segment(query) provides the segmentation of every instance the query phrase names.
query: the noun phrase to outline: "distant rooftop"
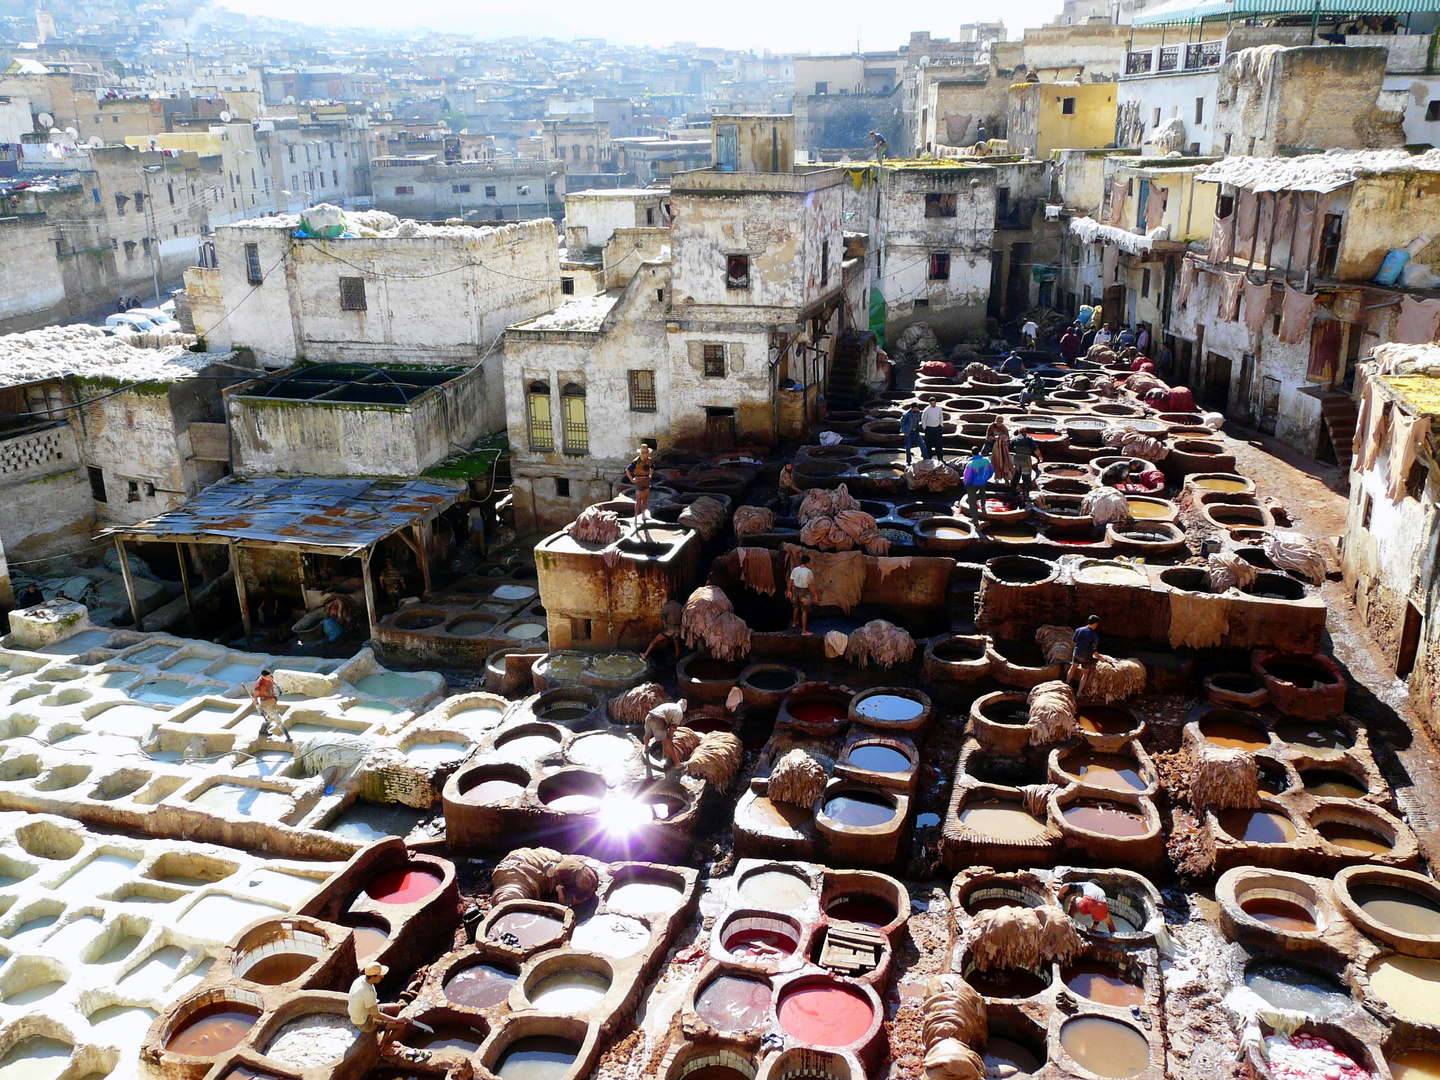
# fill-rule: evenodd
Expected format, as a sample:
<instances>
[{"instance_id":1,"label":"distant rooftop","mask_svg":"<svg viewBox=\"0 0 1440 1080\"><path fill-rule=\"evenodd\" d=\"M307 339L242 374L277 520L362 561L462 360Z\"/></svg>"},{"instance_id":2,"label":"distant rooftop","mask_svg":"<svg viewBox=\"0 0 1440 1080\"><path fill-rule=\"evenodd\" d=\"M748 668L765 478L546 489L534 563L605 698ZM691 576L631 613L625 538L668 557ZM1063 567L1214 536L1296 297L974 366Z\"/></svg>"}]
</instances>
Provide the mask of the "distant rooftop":
<instances>
[{"instance_id":1,"label":"distant rooftop","mask_svg":"<svg viewBox=\"0 0 1440 1080\"><path fill-rule=\"evenodd\" d=\"M553 311L518 325L517 329L543 331L561 331L596 332L600 330L605 318L618 300L618 294L601 294L569 300Z\"/></svg>"},{"instance_id":2,"label":"distant rooftop","mask_svg":"<svg viewBox=\"0 0 1440 1080\"><path fill-rule=\"evenodd\" d=\"M1399 149L1342 151L1338 150L1292 158L1227 157L1198 172L1195 179L1204 182L1226 183L1255 192L1301 190L1322 192L1336 190L1362 176L1425 172L1440 173L1440 149L1432 149L1420 154L1411 154Z\"/></svg>"},{"instance_id":3,"label":"distant rooftop","mask_svg":"<svg viewBox=\"0 0 1440 1080\"><path fill-rule=\"evenodd\" d=\"M84 325L58 326L0 336L0 387L14 386L41 380L74 376L123 383L148 382L156 383L175 382L192 376L212 364L226 359L230 354L193 353L187 347L194 339L185 335L173 335L173 344L146 348L121 337L108 336L97 327Z\"/></svg>"}]
</instances>

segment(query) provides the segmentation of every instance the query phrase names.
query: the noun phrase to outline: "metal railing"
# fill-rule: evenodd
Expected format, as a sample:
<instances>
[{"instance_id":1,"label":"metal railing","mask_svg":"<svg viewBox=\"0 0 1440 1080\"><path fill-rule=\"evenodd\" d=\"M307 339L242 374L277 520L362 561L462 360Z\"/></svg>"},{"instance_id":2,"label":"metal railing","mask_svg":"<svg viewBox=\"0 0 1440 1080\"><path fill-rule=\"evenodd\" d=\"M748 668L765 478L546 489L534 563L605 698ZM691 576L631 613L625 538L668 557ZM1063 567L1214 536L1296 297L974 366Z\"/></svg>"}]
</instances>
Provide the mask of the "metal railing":
<instances>
[{"instance_id":1,"label":"metal railing","mask_svg":"<svg viewBox=\"0 0 1440 1080\"><path fill-rule=\"evenodd\" d=\"M1154 58L1152 49L1141 52L1132 51L1127 54L1126 75L1146 74L1152 71Z\"/></svg>"},{"instance_id":2,"label":"metal railing","mask_svg":"<svg viewBox=\"0 0 1440 1080\"><path fill-rule=\"evenodd\" d=\"M1220 65L1223 48L1223 41L1218 40L1186 45L1185 70L1193 70L1216 66Z\"/></svg>"},{"instance_id":3,"label":"metal railing","mask_svg":"<svg viewBox=\"0 0 1440 1080\"><path fill-rule=\"evenodd\" d=\"M1161 47L1159 61L1158 70L1163 72L1176 70L1180 62L1180 45Z\"/></svg>"},{"instance_id":4,"label":"metal railing","mask_svg":"<svg viewBox=\"0 0 1440 1080\"><path fill-rule=\"evenodd\" d=\"M1223 39L1198 43L1160 46L1150 49L1127 52L1125 74L1129 76L1140 76L1152 74L1202 70L1218 66L1222 58L1224 47Z\"/></svg>"}]
</instances>

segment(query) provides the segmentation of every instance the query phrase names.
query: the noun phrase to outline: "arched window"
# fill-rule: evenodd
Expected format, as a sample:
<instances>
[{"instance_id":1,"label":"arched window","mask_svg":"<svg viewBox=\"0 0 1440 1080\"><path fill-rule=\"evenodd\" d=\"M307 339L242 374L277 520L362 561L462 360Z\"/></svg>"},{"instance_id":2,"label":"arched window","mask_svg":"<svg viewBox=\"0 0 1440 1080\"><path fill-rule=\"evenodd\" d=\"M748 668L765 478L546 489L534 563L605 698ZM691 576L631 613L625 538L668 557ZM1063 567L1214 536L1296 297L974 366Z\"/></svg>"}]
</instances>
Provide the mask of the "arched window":
<instances>
[{"instance_id":1,"label":"arched window","mask_svg":"<svg viewBox=\"0 0 1440 1080\"><path fill-rule=\"evenodd\" d=\"M583 455L588 453L588 430L585 391L584 387L573 383L568 383L563 387L561 396L563 429L563 452L570 455Z\"/></svg>"},{"instance_id":2,"label":"arched window","mask_svg":"<svg viewBox=\"0 0 1440 1080\"><path fill-rule=\"evenodd\" d=\"M553 425L550 391L549 384L543 381L534 381L529 386L527 394L527 415L530 449L534 451L554 451Z\"/></svg>"}]
</instances>

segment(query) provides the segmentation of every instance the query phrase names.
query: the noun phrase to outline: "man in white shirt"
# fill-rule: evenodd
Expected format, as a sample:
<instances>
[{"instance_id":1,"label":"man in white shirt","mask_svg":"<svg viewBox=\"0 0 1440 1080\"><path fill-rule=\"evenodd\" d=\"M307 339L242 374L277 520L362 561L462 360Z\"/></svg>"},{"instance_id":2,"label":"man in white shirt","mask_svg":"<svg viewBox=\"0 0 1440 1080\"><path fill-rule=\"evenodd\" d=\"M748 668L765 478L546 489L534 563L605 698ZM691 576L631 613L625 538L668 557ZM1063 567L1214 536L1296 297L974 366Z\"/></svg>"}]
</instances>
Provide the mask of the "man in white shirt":
<instances>
[{"instance_id":1,"label":"man in white shirt","mask_svg":"<svg viewBox=\"0 0 1440 1080\"><path fill-rule=\"evenodd\" d=\"M943 433L944 411L937 399L932 399L921 414L921 423L928 456L943 463Z\"/></svg>"},{"instance_id":2,"label":"man in white shirt","mask_svg":"<svg viewBox=\"0 0 1440 1080\"><path fill-rule=\"evenodd\" d=\"M1023 324L1021 332L1024 342L1029 349L1035 349L1038 338L1038 326L1033 319L1029 319Z\"/></svg>"},{"instance_id":3,"label":"man in white shirt","mask_svg":"<svg viewBox=\"0 0 1440 1080\"><path fill-rule=\"evenodd\" d=\"M813 571L808 567L812 557L806 554L800 557L800 563L790 572L787 588L787 595L793 604L792 629L799 621L803 636L811 636L808 627L808 613L814 605Z\"/></svg>"},{"instance_id":4,"label":"man in white shirt","mask_svg":"<svg viewBox=\"0 0 1440 1080\"><path fill-rule=\"evenodd\" d=\"M1108 323L1104 323L1094 337L1094 345L1103 345L1108 346L1112 342L1113 336Z\"/></svg>"},{"instance_id":5,"label":"man in white shirt","mask_svg":"<svg viewBox=\"0 0 1440 1080\"><path fill-rule=\"evenodd\" d=\"M379 1002L376 986L389 971L385 966L375 962L367 964L351 985L348 996L348 1010L350 1022L361 1031L367 1033L382 1029L380 1044L382 1051L392 1041L399 1030L407 1026L408 1022L386 1014ZM391 1005L390 1009L397 1009L399 1005Z\"/></svg>"}]
</instances>

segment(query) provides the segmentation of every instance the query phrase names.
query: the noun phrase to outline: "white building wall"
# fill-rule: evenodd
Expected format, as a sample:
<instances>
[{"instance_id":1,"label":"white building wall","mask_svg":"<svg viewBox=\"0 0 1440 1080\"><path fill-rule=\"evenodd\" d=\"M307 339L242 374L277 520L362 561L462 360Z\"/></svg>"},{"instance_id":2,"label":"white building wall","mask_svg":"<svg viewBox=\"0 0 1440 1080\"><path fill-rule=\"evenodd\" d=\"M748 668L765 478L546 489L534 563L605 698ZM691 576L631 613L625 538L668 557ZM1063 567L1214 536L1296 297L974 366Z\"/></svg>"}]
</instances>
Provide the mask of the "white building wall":
<instances>
[{"instance_id":1,"label":"white building wall","mask_svg":"<svg viewBox=\"0 0 1440 1080\"><path fill-rule=\"evenodd\" d=\"M1403 122L1405 142L1409 144L1427 144L1440 147L1440 120L1426 120L1430 101L1440 100L1440 76L1404 75L1387 74L1382 84L1382 91L1403 96L1404 117Z\"/></svg>"},{"instance_id":2,"label":"white building wall","mask_svg":"<svg viewBox=\"0 0 1440 1080\"><path fill-rule=\"evenodd\" d=\"M1117 107L1123 123L1128 104L1138 109L1139 119L1143 124L1142 142L1152 142L1158 125L1156 121L1157 109L1160 125L1178 116L1185 126L1185 147L1187 151L1195 144L1199 144L1198 154L1205 155L1223 153L1223 146L1216 146L1214 131L1218 69L1212 68L1199 72L1123 79L1117 84ZM1195 123L1197 98L1203 101L1201 123ZM1139 145L1127 139L1127 145Z\"/></svg>"}]
</instances>

